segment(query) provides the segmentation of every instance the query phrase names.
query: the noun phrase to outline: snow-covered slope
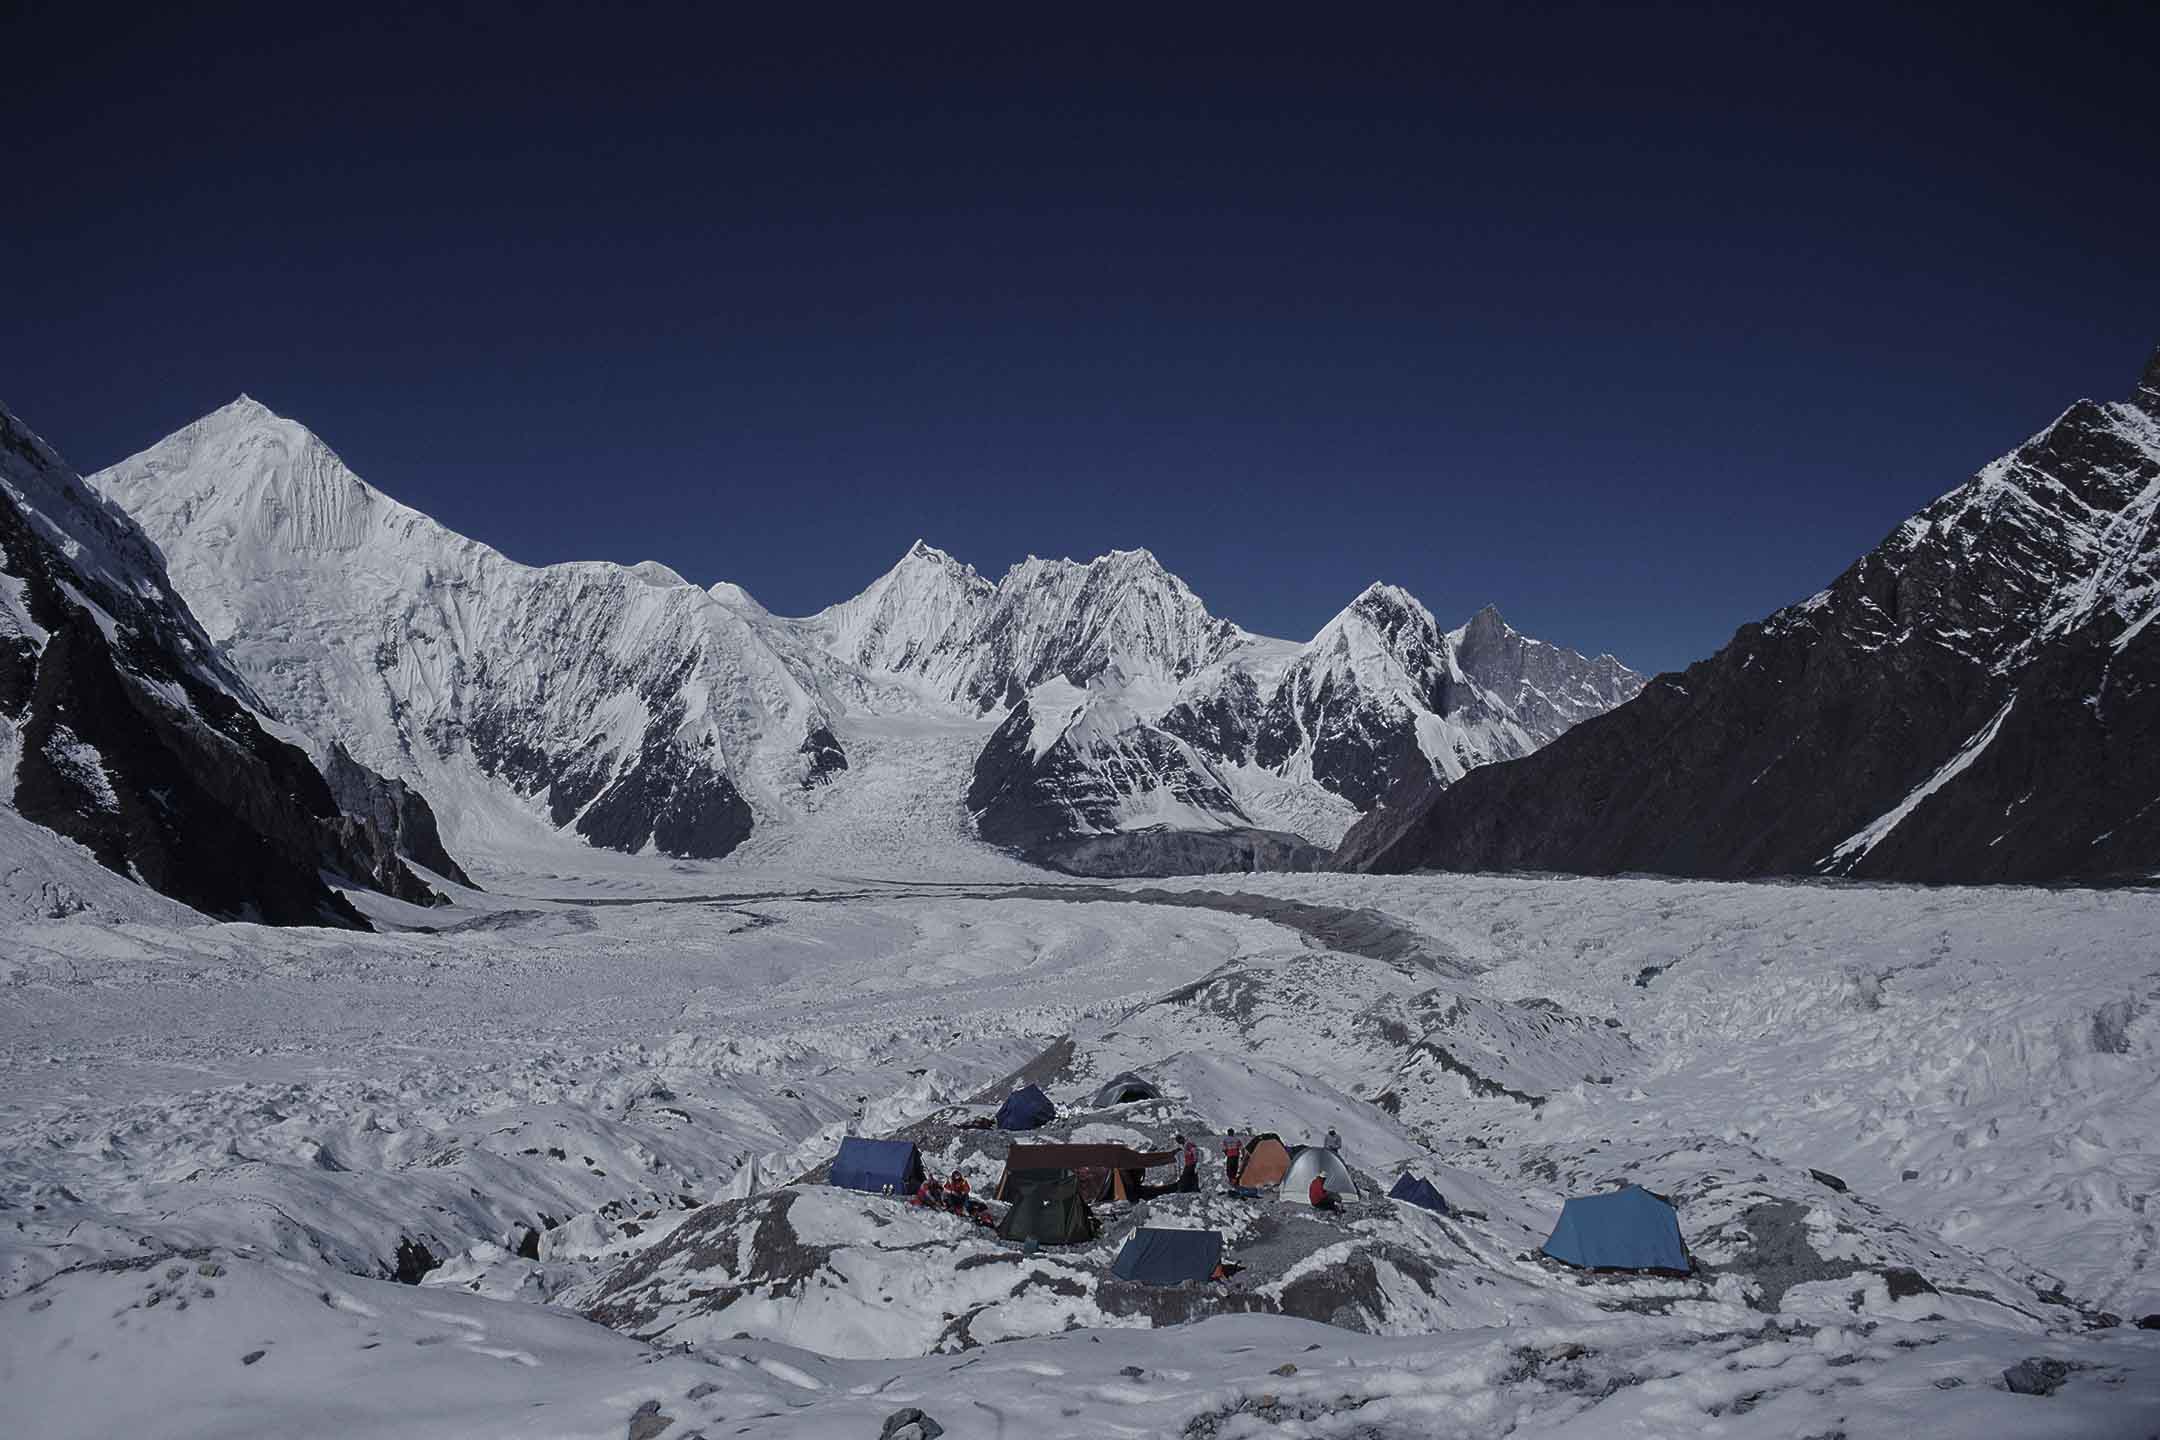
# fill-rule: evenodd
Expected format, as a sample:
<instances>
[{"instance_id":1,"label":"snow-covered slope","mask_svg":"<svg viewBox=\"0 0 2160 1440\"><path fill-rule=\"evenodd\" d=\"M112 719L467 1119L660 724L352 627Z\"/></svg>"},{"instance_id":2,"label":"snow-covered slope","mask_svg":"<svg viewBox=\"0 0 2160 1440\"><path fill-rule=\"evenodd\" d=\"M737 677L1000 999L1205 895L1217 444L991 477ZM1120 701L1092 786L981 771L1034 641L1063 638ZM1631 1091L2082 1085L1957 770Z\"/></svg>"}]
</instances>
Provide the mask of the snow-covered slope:
<instances>
[{"instance_id":1,"label":"snow-covered slope","mask_svg":"<svg viewBox=\"0 0 2160 1440\"><path fill-rule=\"evenodd\" d=\"M24 818L77 842L103 866L206 911L293 923L363 924L358 911L324 884L323 874L424 903L433 893L399 861L393 843L406 818L422 825L426 808L385 794L379 778L354 765L343 777L348 809L303 754L266 726L259 699L222 659L171 584L160 552L126 514L90 489L41 438L0 407L0 798ZM56 841L53 873L11 884L64 912L85 887L64 878L72 859Z\"/></svg>"},{"instance_id":2,"label":"snow-covered slope","mask_svg":"<svg viewBox=\"0 0 2160 1440\"><path fill-rule=\"evenodd\" d=\"M1340 861L1361 867L1526 868L1738 876L1822 871L1880 879L1971 881L2149 877L2160 867L2160 654L2160 358L2156 352L2130 401L2077 403L2032 439L1909 519L1818 594L1740 631L1719 655L1654 682L1636 699L1528 759L1368 818L1346 842Z\"/></svg>"},{"instance_id":3,"label":"snow-covered slope","mask_svg":"<svg viewBox=\"0 0 2160 1440\"><path fill-rule=\"evenodd\" d=\"M783 809L785 794L845 763L831 742L828 699L800 658L775 651L752 619L662 566L583 563L531 568L454 533L364 484L317 436L244 397L93 479L138 517L171 557L175 580L222 649L283 716L321 743L337 742L367 764L413 783L437 802L454 849L496 847L517 830L564 826L602 846L706 857L726 854L750 832L755 814Z\"/></svg>"}]
</instances>

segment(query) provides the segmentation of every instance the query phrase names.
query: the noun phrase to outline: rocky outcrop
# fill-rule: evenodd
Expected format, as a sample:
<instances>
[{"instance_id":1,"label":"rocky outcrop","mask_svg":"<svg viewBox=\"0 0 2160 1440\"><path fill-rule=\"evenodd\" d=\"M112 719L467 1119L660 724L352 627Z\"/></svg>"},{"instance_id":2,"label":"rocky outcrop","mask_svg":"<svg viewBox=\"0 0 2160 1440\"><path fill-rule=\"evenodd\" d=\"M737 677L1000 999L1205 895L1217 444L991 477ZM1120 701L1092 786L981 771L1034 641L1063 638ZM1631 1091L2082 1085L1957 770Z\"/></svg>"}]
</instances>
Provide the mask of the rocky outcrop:
<instances>
[{"instance_id":1,"label":"rocky outcrop","mask_svg":"<svg viewBox=\"0 0 2160 1440\"><path fill-rule=\"evenodd\" d=\"M1038 714L1034 707L1046 697L1019 702L979 756L966 802L982 839L1029 853L1058 841L1124 830L1143 815L1184 828L1209 829L1248 822L1219 774L1186 742L1139 719L1120 703L1115 690L1090 692L1063 714Z\"/></svg>"},{"instance_id":2,"label":"rocky outcrop","mask_svg":"<svg viewBox=\"0 0 2160 1440\"><path fill-rule=\"evenodd\" d=\"M404 782L388 779L354 760L342 745L331 742L322 773L341 812L369 823L388 840L395 852L462 886L473 887L473 883L444 847L434 813L425 798Z\"/></svg>"},{"instance_id":3,"label":"rocky outcrop","mask_svg":"<svg viewBox=\"0 0 2160 1440\"><path fill-rule=\"evenodd\" d=\"M1635 700L1577 727L1531 757L1475 771L1450 787L1425 784L1398 791L1347 835L1334 863L1350 869L1545 869L1597 874L1636 871L1715 877L1821 873L1925 882L2104 880L2160 871L2160 754L2146 741L2160 721L2160 639L2149 626L2160 605L2160 381L2159 355L2131 403L2077 403L2040 434L1903 524L1817 596L1741 630L1717 656L1652 682Z\"/></svg>"}]
</instances>

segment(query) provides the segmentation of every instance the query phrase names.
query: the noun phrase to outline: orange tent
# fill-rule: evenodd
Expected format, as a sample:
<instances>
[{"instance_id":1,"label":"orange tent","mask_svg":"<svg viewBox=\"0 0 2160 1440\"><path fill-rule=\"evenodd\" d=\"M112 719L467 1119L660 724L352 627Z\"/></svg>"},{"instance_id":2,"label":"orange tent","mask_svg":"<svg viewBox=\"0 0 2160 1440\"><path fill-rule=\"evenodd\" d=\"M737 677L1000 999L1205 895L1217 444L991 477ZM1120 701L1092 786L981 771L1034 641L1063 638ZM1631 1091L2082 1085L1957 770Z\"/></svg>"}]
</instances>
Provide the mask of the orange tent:
<instances>
[{"instance_id":1,"label":"orange tent","mask_svg":"<svg viewBox=\"0 0 2160 1440\"><path fill-rule=\"evenodd\" d=\"M1279 1138L1267 1133L1246 1145L1238 1180L1240 1187L1262 1188L1279 1185L1291 1168L1291 1156Z\"/></svg>"}]
</instances>

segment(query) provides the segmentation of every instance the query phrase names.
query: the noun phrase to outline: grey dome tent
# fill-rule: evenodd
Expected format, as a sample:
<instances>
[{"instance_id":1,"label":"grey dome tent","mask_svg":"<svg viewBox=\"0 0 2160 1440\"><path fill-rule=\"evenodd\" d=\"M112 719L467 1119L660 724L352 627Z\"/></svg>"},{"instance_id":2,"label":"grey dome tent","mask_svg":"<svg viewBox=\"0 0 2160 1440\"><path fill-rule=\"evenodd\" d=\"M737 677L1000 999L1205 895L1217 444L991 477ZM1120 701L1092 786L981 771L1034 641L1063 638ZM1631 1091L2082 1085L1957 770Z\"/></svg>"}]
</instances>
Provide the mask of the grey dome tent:
<instances>
[{"instance_id":1,"label":"grey dome tent","mask_svg":"<svg viewBox=\"0 0 2160 1440\"><path fill-rule=\"evenodd\" d=\"M1554 1230L1542 1249L1547 1256L1566 1264L1589 1269L1688 1272L1691 1268L1674 1208L1666 1200L1632 1184L1618 1191L1567 1199Z\"/></svg>"},{"instance_id":2,"label":"grey dome tent","mask_svg":"<svg viewBox=\"0 0 2160 1440\"><path fill-rule=\"evenodd\" d=\"M1167 1285L1211 1278L1223 1255L1223 1235L1218 1231L1142 1228L1132 1233L1113 1265L1112 1272L1117 1277L1146 1284Z\"/></svg>"},{"instance_id":3,"label":"grey dome tent","mask_svg":"<svg viewBox=\"0 0 2160 1440\"><path fill-rule=\"evenodd\" d=\"M1162 1098L1158 1088L1138 1074L1127 1072L1115 1076L1098 1089L1093 1100L1093 1108L1103 1108L1131 1102Z\"/></svg>"},{"instance_id":4,"label":"grey dome tent","mask_svg":"<svg viewBox=\"0 0 2160 1440\"><path fill-rule=\"evenodd\" d=\"M1324 1176L1328 1193L1340 1200L1359 1199L1359 1191L1347 1166L1337 1154L1320 1146L1305 1146L1296 1151L1278 1193L1280 1199L1309 1204L1309 1188L1315 1175Z\"/></svg>"},{"instance_id":5,"label":"grey dome tent","mask_svg":"<svg viewBox=\"0 0 2160 1440\"><path fill-rule=\"evenodd\" d=\"M1030 1130L1042 1126L1056 1116L1056 1106L1038 1086L1031 1084L1010 1094L997 1112L995 1123L998 1129L1006 1131Z\"/></svg>"},{"instance_id":6,"label":"grey dome tent","mask_svg":"<svg viewBox=\"0 0 2160 1440\"><path fill-rule=\"evenodd\" d=\"M873 1139L852 1136L844 1139L830 1172L830 1185L870 1192L910 1195L923 1183L924 1173L916 1146L909 1141Z\"/></svg>"},{"instance_id":7,"label":"grey dome tent","mask_svg":"<svg viewBox=\"0 0 2160 1440\"><path fill-rule=\"evenodd\" d=\"M1444 1215L1451 1213L1443 1196L1424 1178L1405 1172L1389 1192L1389 1199L1401 1200Z\"/></svg>"},{"instance_id":8,"label":"grey dome tent","mask_svg":"<svg viewBox=\"0 0 2160 1440\"><path fill-rule=\"evenodd\" d=\"M1080 1244L1095 1238L1095 1221L1083 1197L1078 1177L1069 1172L1025 1171L1014 1178L1017 1195L996 1231L1006 1241L1034 1241L1049 1245Z\"/></svg>"}]
</instances>

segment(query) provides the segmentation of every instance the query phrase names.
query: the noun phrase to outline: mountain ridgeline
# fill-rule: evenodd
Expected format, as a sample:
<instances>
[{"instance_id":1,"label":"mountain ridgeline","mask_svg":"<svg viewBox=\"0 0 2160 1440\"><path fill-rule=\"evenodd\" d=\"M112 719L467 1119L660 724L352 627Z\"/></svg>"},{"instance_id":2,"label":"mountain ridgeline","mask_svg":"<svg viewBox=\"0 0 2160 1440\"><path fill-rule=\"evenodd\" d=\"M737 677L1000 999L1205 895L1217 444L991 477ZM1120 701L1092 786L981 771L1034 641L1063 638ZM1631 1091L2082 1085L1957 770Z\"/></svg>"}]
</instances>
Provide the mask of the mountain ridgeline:
<instances>
[{"instance_id":1,"label":"mountain ridgeline","mask_svg":"<svg viewBox=\"0 0 2160 1440\"><path fill-rule=\"evenodd\" d=\"M2078 402L2038 434L1899 526L1822 592L1743 629L1715 656L1651 681L1635 699L1577 727L1533 755L1475 771L1451 786L1420 779L1351 829L1333 862L1351 870L1530 869L1600 874L1634 871L1725 878L1818 874L1913 882L2100 881L2154 876L2160 860L2160 628L2160 351L2127 402Z\"/></svg>"},{"instance_id":2,"label":"mountain ridgeline","mask_svg":"<svg viewBox=\"0 0 2160 1440\"><path fill-rule=\"evenodd\" d=\"M0 780L13 807L139 880L211 913L299 923L364 924L341 890L437 899L412 866L466 884L461 859L530 856L533 842L708 860L879 830L900 865L926 845L980 840L1048 866L1096 876L1311 867L1505 869L1939 881L2105 880L2160 870L2160 707L2156 511L2160 511L2160 354L2127 402L2075 404L2044 431L1907 521L1818 595L1740 630L1717 656L1657 680L1517 633L1490 607L1450 630L1404 589L1372 584L1303 643L1259 636L1219 617L1145 549L1080 561L1028 558L994 581L920 541L860 594L808 617L775 616L734 584L697 585L659 564L521 565L369 487L309 430L244 397L84 482L11 415L0 438L8 504L0 514Z\"/></svg>"},{"instance_id":3,"label":"mountain ridgeline","mask_svg":"<svg viewBox=\"0 0 2160 1440\"><path fill-rule=\"evenodd\" d=\"M774 616L736 585L697 586L659 564L524 566L375 491L309 430L244 397L92 479L154 537L217 655L338 774L348 761L431 800L443 830L401 821L395 797L352 797L431 868L450 877L460 846L485 850L536 826L614 849L711 860L894 780L896 717L979 731L971 775L906 767L965 832L1037 859L1104 872L1315 864L1359 815L1392 787L1521 754L1633 694L1641 679L1609 657L1593 660L1517 635L1492 611L1448 632L1406 591L1374 585L1307 644L1258 637L1219 617L1146 550L1116 551L1088 562L1027 558L995 582L921 542L859 595L806 618ZM1124 854L1116 837L1149 832Z\"/></svg>"}]
</instances>

